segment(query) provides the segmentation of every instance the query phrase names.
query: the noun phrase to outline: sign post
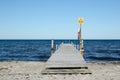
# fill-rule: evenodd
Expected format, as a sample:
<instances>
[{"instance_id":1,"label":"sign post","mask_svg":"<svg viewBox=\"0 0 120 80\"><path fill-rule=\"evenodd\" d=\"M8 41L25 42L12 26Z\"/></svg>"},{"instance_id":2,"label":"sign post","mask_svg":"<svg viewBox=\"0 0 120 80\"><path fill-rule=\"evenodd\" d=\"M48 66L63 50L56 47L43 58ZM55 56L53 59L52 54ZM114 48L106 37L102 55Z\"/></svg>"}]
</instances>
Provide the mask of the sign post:
<instances>
[{"instance_id":1,"label":"sign post","mask_svg":"<svg viewBox=\"0 0 120 80\"><path fill-rule=\"evenodd\" d=\"M83 44L82 33L81 35L82 31L81 33L82 24L84 23L84 18L78 18L78 23L80 26L80 31L78 32L80 32L79 36L80 46L80 52L82 55L83 57L84 55L84 48Z\"/></svg>"}]
</instances>

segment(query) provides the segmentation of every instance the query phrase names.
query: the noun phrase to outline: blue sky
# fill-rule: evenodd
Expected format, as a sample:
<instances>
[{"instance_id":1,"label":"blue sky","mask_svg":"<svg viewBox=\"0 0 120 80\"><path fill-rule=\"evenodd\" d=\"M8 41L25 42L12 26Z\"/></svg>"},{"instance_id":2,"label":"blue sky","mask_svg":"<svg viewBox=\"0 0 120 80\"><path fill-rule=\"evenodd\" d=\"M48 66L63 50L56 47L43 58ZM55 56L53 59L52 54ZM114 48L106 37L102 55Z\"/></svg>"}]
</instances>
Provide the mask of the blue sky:
<instances>
[{"instance_id":1,"label":"blue sky","mask_svg":"<svg viewBox=\"0 0 120 80\"><path fill-rule=\"evenodd\" d=\"M77 39L77 32L79 27L78 22L78 17L84 17L85 22L82 27L82 35L83 39L120 39L120 0L0 0L0 39Z\"/></svg>"}]
</instances>

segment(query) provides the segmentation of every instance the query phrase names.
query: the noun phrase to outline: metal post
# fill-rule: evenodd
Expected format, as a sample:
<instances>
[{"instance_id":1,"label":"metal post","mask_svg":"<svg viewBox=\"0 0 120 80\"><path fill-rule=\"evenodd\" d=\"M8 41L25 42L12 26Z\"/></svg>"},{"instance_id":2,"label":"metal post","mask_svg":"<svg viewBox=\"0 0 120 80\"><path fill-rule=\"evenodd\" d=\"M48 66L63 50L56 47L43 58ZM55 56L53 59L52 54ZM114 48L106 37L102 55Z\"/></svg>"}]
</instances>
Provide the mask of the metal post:
<instances>
[{"instance_id":1,"label":"metal post","mask_svg":"<svg viewBox=\"0 0 120 80\"><path fill-rule=\"evenodd\" d=\"M80 48L79 46L80 49L80 53L81 51L81 37L82 39L81 34L81 23L80 26L80 34L79 38L80 42L79 40L80 44Z\"/></svg>"},{"instance_id":2,"label":"metal post","mask_svg":"<svg viewBox=\"0 0 120 80\"><path fill-rule=\"evenodd\" d=\"M82 25L80 23L80 52L82 55L83 57L84 55L84 48L83 44L82 33L81 35L82 31L81 33L81 27Z\"/></svg>"},{"instance_id":3,"label":"metal post","mask_svg":"<svg viewBox=\"0 0 120 80\"><path fill-rule=\"evenodd\" d=\"M54 40L52 38L51 45L51 54L55 53L54 52Z\"/></svg>"},{"instance_id":4,"label":"metal post","mask_svg":"<svg viewBox=\"0 0 120 80\"><path fill-rule=\"evenodd\" d=\"M58 49L58 45L56 45L56 51Z\"/></svg>"},{"instance_id":5,"label":"metal post","mask_svg":"<svg viewBox=\"0 0 120 80\"><path fill-rule=\"evenodd\" d=\"M83 43L83 39L81 39L80 42L80 52L82 55L83 57L84 55L84 48Z\"/></svg>"}]
</instances>

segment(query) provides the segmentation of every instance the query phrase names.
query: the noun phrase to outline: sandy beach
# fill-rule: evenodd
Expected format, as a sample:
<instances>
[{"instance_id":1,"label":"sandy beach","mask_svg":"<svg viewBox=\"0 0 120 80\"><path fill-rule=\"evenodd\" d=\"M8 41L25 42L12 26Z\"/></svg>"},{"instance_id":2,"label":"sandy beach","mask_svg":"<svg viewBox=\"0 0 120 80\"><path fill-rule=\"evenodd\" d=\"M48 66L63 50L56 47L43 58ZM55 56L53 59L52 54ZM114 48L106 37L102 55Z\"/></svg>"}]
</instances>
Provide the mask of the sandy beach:
<instances>
[{"instance_id":1,"label":"sandy beach","mask_svg":"<svg viewBox=\"0 0 120 80\"><path fill-rule=\"evenodd\" d=\"M84 75L80 74L52 74L42 75L41 72L44 67L45 63L46 62L41 62L25 61L3 61L5 62L0 62L0 80L119 80L120 78L120 62L114 63L87 63L90 70L91 70L92 74L88 74Z\"/></svg>"}]
</instances>

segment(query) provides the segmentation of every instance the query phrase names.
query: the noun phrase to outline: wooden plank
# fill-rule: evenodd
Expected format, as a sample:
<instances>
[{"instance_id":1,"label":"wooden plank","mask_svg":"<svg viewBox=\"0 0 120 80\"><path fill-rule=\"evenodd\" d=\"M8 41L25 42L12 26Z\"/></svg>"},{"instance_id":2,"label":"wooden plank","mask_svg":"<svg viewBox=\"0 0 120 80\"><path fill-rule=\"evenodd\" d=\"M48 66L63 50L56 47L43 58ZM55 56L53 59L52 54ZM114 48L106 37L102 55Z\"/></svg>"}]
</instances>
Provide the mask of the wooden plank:
<instances>
[{"instance_id":1,"label":"wooden plank","mask_svg":"<svg viewBox=\"0 0 120 80\"><path fill-rule=\"evenodd\" d=\"M44 70L42 74L91 74L91 71L90 71L86 69L47 69L45 70Z\"/></svg>"}]
</instances>

